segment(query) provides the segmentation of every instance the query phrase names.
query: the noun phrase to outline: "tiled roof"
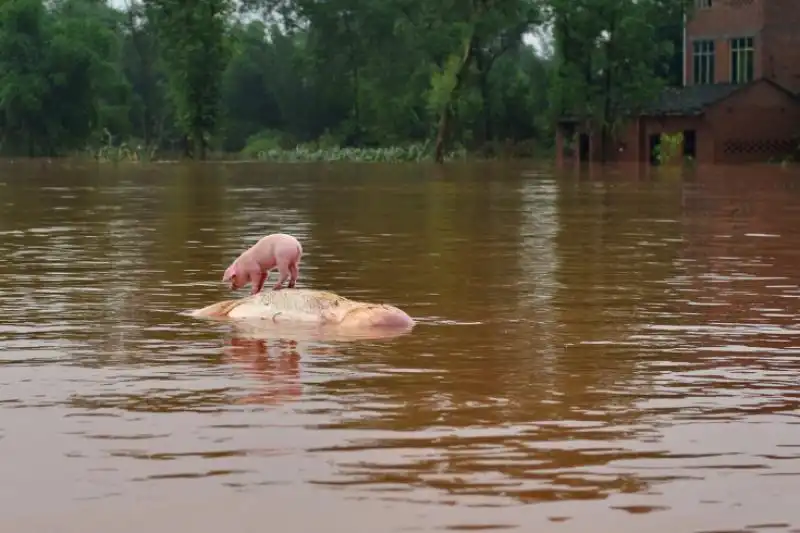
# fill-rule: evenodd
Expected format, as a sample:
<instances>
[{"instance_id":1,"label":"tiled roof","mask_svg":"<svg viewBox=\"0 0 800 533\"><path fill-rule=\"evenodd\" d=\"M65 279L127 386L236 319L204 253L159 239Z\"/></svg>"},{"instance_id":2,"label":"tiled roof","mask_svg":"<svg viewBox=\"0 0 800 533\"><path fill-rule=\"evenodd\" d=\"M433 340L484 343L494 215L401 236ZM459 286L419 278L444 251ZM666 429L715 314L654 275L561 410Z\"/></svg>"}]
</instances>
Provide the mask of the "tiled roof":
<instances>
[{"instance_id":1,"label":"tiled roof","mask_svg":"<svg viewBox=\"0 0 800 533\"><path fill-rule=\"evenodd\" d=\"M680 87L667 87L656 98L652 104L646 106L637 114L653 116L668 115L688 115L701 114L707 107L724 99L743 86L739 84L721 83L717 84L695 85ZM576 117L570 116L561 117L561 123L577 122Z\"/></svg>"},{"instance_id":2,"label":"tiled roof","mask_svg":"<svg viewBox=\"0 0 800 533\"><path fill-rule=\"evenodd\" d=\"M646 106L637 114L648 116L679 115L695 115L703 113L707 108L725 99L737 91L751 85L762 82L770 84L794 98L800 99L800 93L793 93L781 85L767 78L761 78L752 81L748 84L719 83L715 84L695 85L680 87L666 87L652 104ZM575 123L580 121L575 116L565 116L560 119L561 123Z\"/></svg>"},{"instance_id":3,"label":"tiled roof","mask_svg":"<svg viewBox=\"0 0 800 533\"><path fill-rule=\"evenodd\" d=\"M665 88L652 104L643 110L643 114L650 115L693 114L702 113L707 107L724 99L743 86L739 84L723 83L716 84L696 85L681 87L671 87Z\"/></svg>"}]
</instances>

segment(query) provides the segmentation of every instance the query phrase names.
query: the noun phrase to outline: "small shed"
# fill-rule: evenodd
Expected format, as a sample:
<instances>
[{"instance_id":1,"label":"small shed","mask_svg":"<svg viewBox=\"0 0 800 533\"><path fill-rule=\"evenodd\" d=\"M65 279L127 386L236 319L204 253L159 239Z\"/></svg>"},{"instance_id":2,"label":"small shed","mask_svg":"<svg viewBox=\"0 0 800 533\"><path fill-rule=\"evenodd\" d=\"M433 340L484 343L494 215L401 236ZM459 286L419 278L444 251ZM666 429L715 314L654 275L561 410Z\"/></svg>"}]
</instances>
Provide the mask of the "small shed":
<instances>
[{"instance_id":1,"label":"small shed","mask_svg":"<svg viewBox=\"0 0 800 533\"><path fill-rule=\"evenodd\" d=\"M800 141L800 97L769 79L762 78L746 84L725 83L666 88L653 103L631 120L626 125L605 148L605 158L600 152L602 144L597 133L593 133L574 119L564 119L558 125L556 135L557 163L562 164L571 160L577 163L584 161L635 162L657 164L655 153L665 134L683 133L681 155L692 158L700 164L729 164L759 162L785 157L797 151Z\"/></svg>"}]
</instances>

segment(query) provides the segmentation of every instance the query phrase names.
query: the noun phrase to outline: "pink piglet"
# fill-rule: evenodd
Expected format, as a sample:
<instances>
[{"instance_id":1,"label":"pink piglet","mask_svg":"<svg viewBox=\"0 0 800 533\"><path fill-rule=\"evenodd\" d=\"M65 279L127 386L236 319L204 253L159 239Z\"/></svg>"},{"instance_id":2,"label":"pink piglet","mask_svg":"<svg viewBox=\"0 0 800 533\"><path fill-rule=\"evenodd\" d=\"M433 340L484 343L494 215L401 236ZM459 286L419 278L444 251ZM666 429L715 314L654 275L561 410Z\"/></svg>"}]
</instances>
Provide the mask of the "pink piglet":
<instances>
[{"instance_id":1,"label":"pink piglet","mask_svg":"<svg viewBox=\"0 0 800 533\"><path fill-rule=\"evenodd\" d=\"M265 236L239 256L225 271L223 277L223 282L228 282L231 290L239 289L252 283L251 295L261 291L272 270L277 268L280 276L273 289L278 291L288 279L288 288L294 288L299 275L299 264L302 253L302 246L296 238L287 234L278 233Z\"/></svg>"}]
</instances>

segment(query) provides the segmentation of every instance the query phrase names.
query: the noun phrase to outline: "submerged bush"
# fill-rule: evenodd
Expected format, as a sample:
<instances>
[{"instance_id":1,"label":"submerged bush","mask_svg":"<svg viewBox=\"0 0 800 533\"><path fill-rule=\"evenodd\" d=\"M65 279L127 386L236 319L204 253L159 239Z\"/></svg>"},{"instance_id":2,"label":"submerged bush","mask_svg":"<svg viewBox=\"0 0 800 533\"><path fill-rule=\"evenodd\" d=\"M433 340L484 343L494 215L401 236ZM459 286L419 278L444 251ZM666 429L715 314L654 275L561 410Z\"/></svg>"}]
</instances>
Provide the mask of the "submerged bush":
<instances>
[{"instance_id":1,"label":"submerged bush","mask_svg":"<svg viewBox=\"0 0 800 533\"><path fill-rule=\"evenodd\" d=\"M85 149L84 153L94 160L103 163L135 162L148 161L153 160L155 153L155 147L146 147L143 142L137 140L133 140L116 144L111 134L106 130L104 130L102 144L98 147L90 147Z\"/></svg>"},{"instance_id":2,"label":"submerged bush","mask_svg":"<svg viewBox=\"0 0 800 533\"><path fill-rule=\"evenodd\" d=\"M273 148L259 151L254 154L256 160L278 162L417 162L433 159L428 144L414 144L406 146L365 148L337 147L323 147L312 143L304 145L299 145L292 149ZM462 148L449 152L446 156L446 160L462 159L466 157L466 151Z\"/></svg>"},{"instance_id":3,"label":"submerged bush","mask_svg":"<svg viewBox=\"0 0 800 533\"><path fill-rule=\"evenodd\" d=\"M277 150L282 150L294 145L296 143L290 143L287 135L271 130L263 130L253 135L248 138L245 147L241 150L241 154L248 159L259 158L259 153Z\"/></svg>"}]
</instances>

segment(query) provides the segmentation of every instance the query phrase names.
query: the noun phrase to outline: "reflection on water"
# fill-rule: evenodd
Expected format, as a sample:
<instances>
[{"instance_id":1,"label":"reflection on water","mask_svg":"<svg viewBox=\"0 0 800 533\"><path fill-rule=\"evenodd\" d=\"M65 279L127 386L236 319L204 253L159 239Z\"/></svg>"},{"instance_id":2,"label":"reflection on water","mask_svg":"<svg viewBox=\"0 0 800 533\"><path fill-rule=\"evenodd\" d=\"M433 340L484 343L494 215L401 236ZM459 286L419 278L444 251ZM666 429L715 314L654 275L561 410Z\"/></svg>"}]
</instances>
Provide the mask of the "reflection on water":
<instances>
[{"instance_id":1,"label":"reflection on water","mask_svg":"<svg viewBox=\"0 0 800 533\"><path fill-rule=\"evenodd\" d=\"M793 493L800 480L799 286L800 196L796 172L765 168L700 170L691 175L599 169L559 176L521 163L440 168L410 166L230 165L87 168L14 162L0 171L0 444L4 530L89 531L104 523L121 531L190 529L215 532L235 521L238 531L422 531L470 529L589 531L800 531ZM182 312L232 297L220 280L226 265L262 234L287 231L304 241L300 285L400 306L420 322L410 334L381 339L343 339L280 329L262 330L191 318Z\"/></svg>"}]
</instances>

